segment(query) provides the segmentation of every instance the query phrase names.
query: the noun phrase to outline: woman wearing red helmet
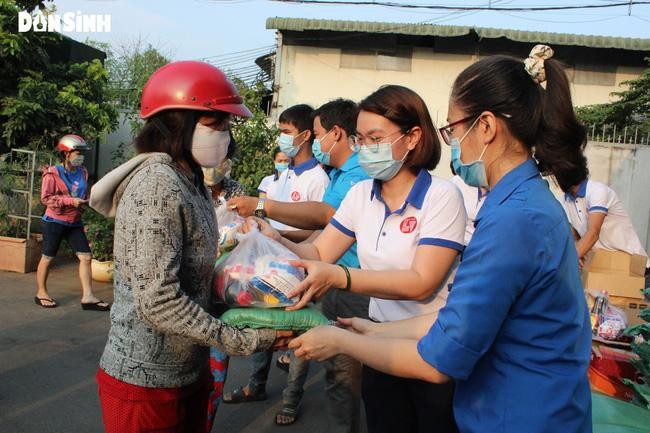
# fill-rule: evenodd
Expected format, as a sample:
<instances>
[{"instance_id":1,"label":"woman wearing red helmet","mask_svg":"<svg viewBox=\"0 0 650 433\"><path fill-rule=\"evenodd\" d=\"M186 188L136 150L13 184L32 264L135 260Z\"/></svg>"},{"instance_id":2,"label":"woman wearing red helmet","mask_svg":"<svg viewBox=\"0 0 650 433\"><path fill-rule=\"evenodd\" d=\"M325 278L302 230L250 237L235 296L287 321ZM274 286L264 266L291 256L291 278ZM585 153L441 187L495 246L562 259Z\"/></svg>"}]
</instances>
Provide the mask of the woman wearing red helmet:
<instances>
[{"instance_id":1,"label":"woman wearing red helmet","mask_svg":"<svg viewBox=\"0 0 650 433\"><path fill-rule=\"evenodd\" d=\"M34 300L36 304L44 308L54 308L59 304L48 294L47 283L49 268L64 237L79 259L79 274L82 290L81 306L85 310L106 311L110 308L109 304L95 297L92 290L91 265L91 250L85 234L82 219L82 207L88 203L88 173L84 165L84 152L90 149L84 139L77 135L69 134L62 137L58 142L56 148L60 153L62 162L54 166L46 167L43 173L41 193L41 200L46 209L42 219L43 235L43 247L42 256L37 269L37 292Z\"/></svg>"},{"instance_id":2,"label":"woman wearing red helmet","mask_svg":"<svg viewBox=\"0 0 650 433\"><path fill-rule=\"evenodd\" d=\"M217 253L217 225L210 195L204 185L202 167L217 167L225 159L231 138L230 119L232 115L247 117L252 116L233 85L219 69L203 62L185 61L168 64L154 73L143 89L140 115L147 122L135 140L136 156L102 178L93 189L90 205L104 215L115 215L114 272L114 301L111 314L111 327L97 376L106 432L200 432L206 429L207 400L210 387L208 359L209 347L215 347L228 354L245 355L285 344L290 333L265 329L259 330L231 328L209 314L212 270Z\"/></svg>"}]
</instances>

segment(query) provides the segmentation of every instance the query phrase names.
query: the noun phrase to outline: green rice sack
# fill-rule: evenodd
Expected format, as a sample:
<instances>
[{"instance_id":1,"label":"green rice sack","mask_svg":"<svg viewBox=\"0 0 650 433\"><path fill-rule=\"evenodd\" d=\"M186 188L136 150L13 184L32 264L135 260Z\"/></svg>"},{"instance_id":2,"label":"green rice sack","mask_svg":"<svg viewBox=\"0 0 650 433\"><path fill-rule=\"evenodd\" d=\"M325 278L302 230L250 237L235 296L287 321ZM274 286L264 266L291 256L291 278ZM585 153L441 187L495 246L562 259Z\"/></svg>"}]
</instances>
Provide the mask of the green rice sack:
<instances>
[{"instance_id":1,"label":"green rice sack","mask_svg":"<svg viewBox=\"0 0 650 433\"><path fill-rule=\"evenodd\" d=\"M253 308L233 308L226 311L219 319L224 322L237 328L269 328L279 330L283 330L306 331L314 327L329 324L328 320L320 311L313 307L308 307L294 311L287 311L283 309Z\"/></svg>"}]
</instances>

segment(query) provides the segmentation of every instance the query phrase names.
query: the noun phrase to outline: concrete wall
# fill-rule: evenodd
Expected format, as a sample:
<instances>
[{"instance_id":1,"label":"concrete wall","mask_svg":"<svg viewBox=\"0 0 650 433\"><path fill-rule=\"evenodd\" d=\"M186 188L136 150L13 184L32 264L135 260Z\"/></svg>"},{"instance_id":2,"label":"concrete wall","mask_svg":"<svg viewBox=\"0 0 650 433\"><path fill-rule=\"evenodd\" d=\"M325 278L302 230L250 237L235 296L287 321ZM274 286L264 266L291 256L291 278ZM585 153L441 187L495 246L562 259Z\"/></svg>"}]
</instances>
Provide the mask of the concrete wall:
<instances>
[{"instance_id":1,"label":"concrete wall","mask_svg":"<svg viewBox=\"0 0 650 433\"><path fill-rule=\"evenodd\" d=\"M279 87L271 114L272 119L277 119L281 111L295 104L306 103L316 107L336 97L343 97L358 101L371 93L383 84L400 84L412 89L423 97L430 111L433 120L436 125L444 125L446 121L448 99L453 80L473 60L475 56L435 53L430 49L414 47L411 72L381 71L358 69L343 69L339 67L341 54L339 49L296 46L283 46L280 52L280 59L276 73L276 83ZM439 171L441 176L447 176L449 172L449 152L444 148Z\"/></svg>"},{"instance_id":2,"label":"concrete wall","mask_svg":"<svg viewBox=\"0 0 650 433\"><path fill-rule=\"evenodd\" d=\"M571 87L574 106L580 106L597 104L609 102L618 99L610 94L613 92L619 92L625 88L619 85L623 82L638 78L643 72L644 68L626 67L618 67L616 70L615 86L576 84L572 83ZM571 72L568 76L571 77Z\"/></svg>"},{"instance_id":3,"label":"concrete wall","mask_svg":"<svg viewBox=\"0 0 650 433\"><path fill-rule=\"evenodd\" d=\"M647 252L650 251L650 146L589 142L586 151L590 173L590 178L607 183L615 190L629 214L638 235Z\"/></svg>"},{"instance_id":4,"label":"concrete wall","mask_svg":"<svg viewBox=\"0 0 650 433\"><path fill-rule=\"evenodd\" d=\"M119 110L118 128L107 136L100 146L97 167L97 176L100 178L113 168L112 152L115 151L122 142L131 143L133 138L131 132L130 124L126 119L126 110Z\"/></svg>"},{"instance_id":5,"label":"concrete wall","mask_svg":"<svg viewBox=\"0 0 650 433\"><path fill-rule=\"evenodd\" d=\"M410 72L403 72L340 68L341 50L337 48L329 48L289 45L283 45L280 35L275 75L275 91L271 119L276 120L282 110L298 103L306 103L316 107L336 97L342 97L359 100L368 95L384 84L398 84L406 86L414 90L425 100L435 124L442 127L446 122L448 99L453 81L462 70L480 57L475 55L439 53L430 48L414 47ZM607 102L612 100L611 93L620 89L619 84L623 81L635 78L643 71L639 68L621 67L616 70L615 86L607 86L571 84L575 106ZM438 167L435 172L439 176L449 177L449 148L445 147ZM570 77L574 73L569 71Z\"/></svg>"},{"instance_id":6,"label":"concrete wall","mask_svg":"<svg viewBox=\"0 0 650 433\"><path fill-rule=\"evenodd\" d=\"M420 94L425 100L435 121L437 117L440 122L446 117L448 96L454 80L461 71L479 58L477 55L437 53L430 48L414 47L411 72L340 68L341 50L336 48L329 48L291 45L282 45L279 50L275 84L279 86L275 96L272 117L276 118L283 109L298 103L305 103L319 105L341 95L356 100L366 96L383 84L400 84L411 88ZM622 90L619 83L636 78L643 72L643 68L620 67L615 70L615 85L571 84L574 104L578 106L609 102L615 98L610 93ZM567 70L570 77L574 74L574 70Z\"/></svg>"}]
</instances>

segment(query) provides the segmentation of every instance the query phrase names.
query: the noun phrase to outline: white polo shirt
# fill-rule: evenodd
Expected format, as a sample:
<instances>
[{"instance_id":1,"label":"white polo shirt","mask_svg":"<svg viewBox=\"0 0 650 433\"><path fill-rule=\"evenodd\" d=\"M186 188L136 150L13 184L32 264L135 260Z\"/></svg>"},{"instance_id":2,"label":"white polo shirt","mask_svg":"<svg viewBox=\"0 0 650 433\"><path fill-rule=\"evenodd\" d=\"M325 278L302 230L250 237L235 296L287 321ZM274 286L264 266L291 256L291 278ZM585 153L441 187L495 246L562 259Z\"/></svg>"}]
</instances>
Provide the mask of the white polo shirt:
<instances>
[{"instance_id":1,"label":"white polo shirt","mask_svg":"<svg viewBox=\"0 0 650 433\"><path fill-rule=\"evenodd\" d=\"M635 231L631 221L623 205L614 191L605 183L589 180L585 180L580 184L575 197L566 192L562 203L572 226L581 237L587 232L589 214L598 212L606 214L604 221L599 234L599 238L593 247L612 251L622 251L632 254L647 255Z\"/></svg>"},{"instance_id":2,"label":"white polo shirt","mask_svg":"<svg viewBox=\"0 0 650 433\"><path fill-rule=\"evenodd\" d=\"M315 158L312 158L298 165L291 165L279 175L279 179L271 184L266 192L268 198L278 201L289 202L318 201L322 201L323 195L330 181L326 173ZM271 220L271 225L278 230L297 230L295 228L273 220Z\"/></svg>"},{"instance_id":3,"label":"white polo shirt","mask_svg":"<svg viewBox=\"0 0 650 433\"><path fill-rule=\"evenodd\" d=\"M381 182L368 180L357 183L347 194L330 223L344 234L357 239L357 252L361 269L376 270L401 270L410 269L419 245L435 245L462 251L466 221L466 215L461 194L455 186L448 181L434 176L423 169L419 174L403 206L391 214L381 196ZM436 311L444 306L448 293L448 283L452 278L458 263L458 259L438 290L430 298L423 301L411 301L387 300L371 297L369 309L369 317L378 321L390 321L399 320Z\"/></svg>"},{"instance_id":4,"label":"white polo shirt","mask_svg":"<svg viewBox=\"0 0 650 433\"><path fill-rule=\"evenodd\" d=\"M267 176L262 179L258 187L258 193L267 193L267 197L268 197L268 193L267 192L271 186L275 182L277 182L278 178L279 178L277 174L273 174Z\"/></svg>"},{"instance_id":5,"label":"white polo shirt","mask_svg":"<svg viewBox=\"0 0 650 433\"><path fill-rule=\"evenodd\" d=\"M471 239L475 229L475 223L476 217L487 196L487 192L483 193L480 188L467 185L458 175L454 175L450 180L460 191L462 195L467 216L467 221L464 240L465 245L467 245Z\"/></svg>"}]
</instances>

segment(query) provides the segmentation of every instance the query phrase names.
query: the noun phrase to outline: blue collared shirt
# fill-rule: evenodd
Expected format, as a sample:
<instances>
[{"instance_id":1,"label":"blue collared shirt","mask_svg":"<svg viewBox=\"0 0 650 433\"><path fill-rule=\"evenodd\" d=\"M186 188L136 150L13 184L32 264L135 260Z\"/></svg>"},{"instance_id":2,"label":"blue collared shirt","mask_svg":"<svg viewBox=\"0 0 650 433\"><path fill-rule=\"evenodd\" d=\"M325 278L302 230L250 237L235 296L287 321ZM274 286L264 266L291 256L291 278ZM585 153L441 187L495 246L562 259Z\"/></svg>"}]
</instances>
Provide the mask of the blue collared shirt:
<instances>
[{"instance_id":1,"label":"blue collared shirt","mask_svg":"<svg viewBox=\"0 0 650 433\"><path fill-rule=\"evenodd\" d=\"M576 193L575 197L570 191L565 193L565 200L568 201L576 200L578 198L584 198L586 194L587 188L588 179L584 179L579 185L576 192Z\"/></svg>"},{"instance_id":2,"label":"blue collared shirt","mask_svg":"<svg viewBox=\"0 0 650 433\"><path fill-rule=\"evenodd\" d=\"M587 372L591 348L591 330L588 312L578 269L577 255L568 222L561 207L551 193L533 161L529 160L505 175L491 191L477 217L476 230L465 252L446 305L429 331L418 343L418 350L423 359L456 382L454 411L459 430L465 433L487 432L518 433L591 433L591 401Z\"/></svg>"},{"instance_id":3,"label":"blue collared shirt","mask_svg":"<svg viewBox=\"0 0 650 433\"><path fill-rule=\"evenodd\" d=\"M345 196L352 186L361 181L369 178L358 162L358 155L355 151L340 168L332 168L329 175L331 181L323 196L323 202L327 203L335 209L338 209ZM357 255L357 244L355 242L338 261L337 263L352 267L359 268L359 261Z\"/></svg>"}]
</instances>

